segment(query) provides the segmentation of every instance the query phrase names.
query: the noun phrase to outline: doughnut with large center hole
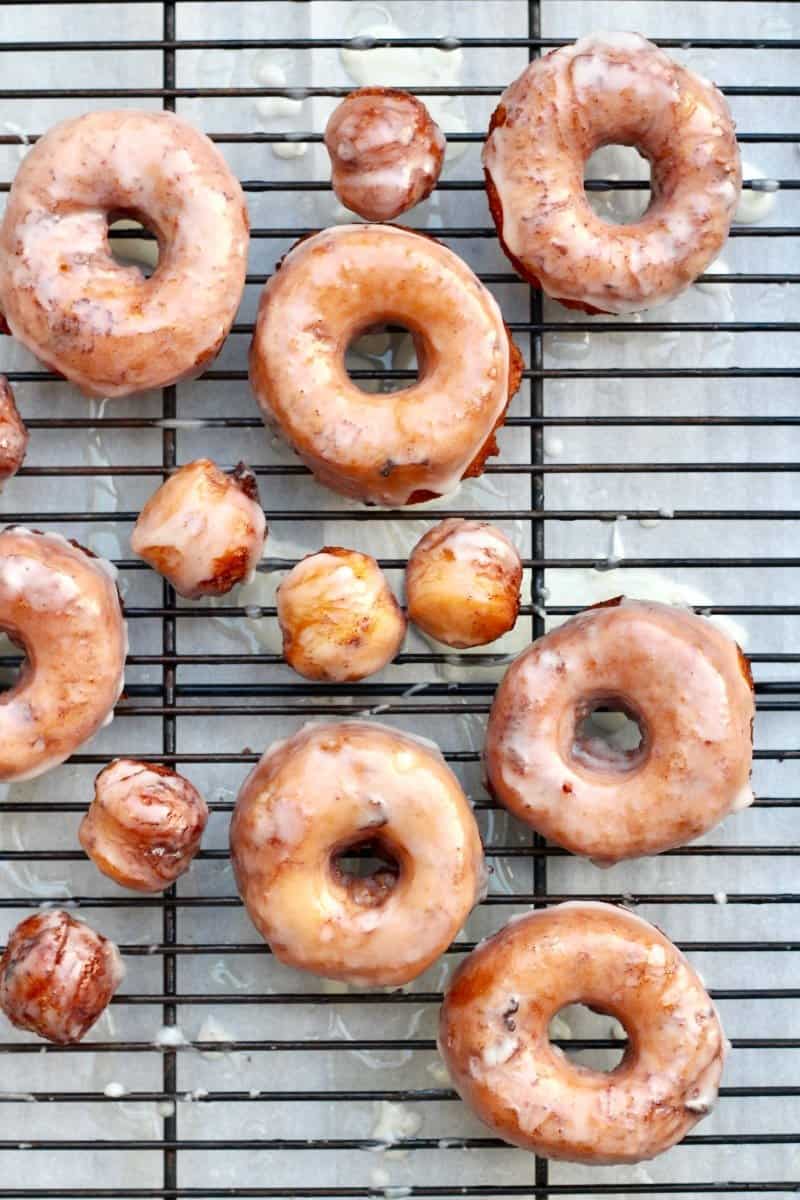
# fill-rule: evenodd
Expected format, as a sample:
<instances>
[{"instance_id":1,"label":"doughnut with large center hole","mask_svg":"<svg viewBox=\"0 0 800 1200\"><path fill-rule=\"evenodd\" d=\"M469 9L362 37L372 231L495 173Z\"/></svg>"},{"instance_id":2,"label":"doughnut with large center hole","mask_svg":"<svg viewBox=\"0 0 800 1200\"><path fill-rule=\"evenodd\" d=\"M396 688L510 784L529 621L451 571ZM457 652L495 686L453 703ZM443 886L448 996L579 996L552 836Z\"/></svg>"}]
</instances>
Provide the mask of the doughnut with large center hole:
<instances>
[{"instance_id":1,"label":"doughnut with large center hole","mask_svg":"<svg viewBox=\"0 0 800 1200\"><path fill-rule=\"evenodd\" d=\"M174 113L122 110L90 113L61 122L49 130L27 154L16 175L0 229L0 307L12 334L42 361L92 396L115 397L163 387L198 374L216 355L228 333L243 292L248 246L248 218L241 186L210 139ZM122 265L113 258L108 229L120 216L134 217L157 237L160 251L157 268L148 279L136 265Z\"/></svg>"},{"instance_id":2,"label":"doughnut with large center hole","mask_svg":"<svg viewBox=\"0 0 800 1200\"><path fill-rule=\"evenodd\" d=\"M605 313L635 312L670 300L691 284L719 253L727 237L741 189L741 165L734 124L725 98L713 84L683 67L637 33L593 34L535 60L504 92L493 115L482 155L489 203L503 250L521 276L567 306ZM610 225L591 209L584 187L584 165L595 149L611 144L634 146L652 165L651 202L642 217L632 224Z\"/></svg>"}]
</instances>

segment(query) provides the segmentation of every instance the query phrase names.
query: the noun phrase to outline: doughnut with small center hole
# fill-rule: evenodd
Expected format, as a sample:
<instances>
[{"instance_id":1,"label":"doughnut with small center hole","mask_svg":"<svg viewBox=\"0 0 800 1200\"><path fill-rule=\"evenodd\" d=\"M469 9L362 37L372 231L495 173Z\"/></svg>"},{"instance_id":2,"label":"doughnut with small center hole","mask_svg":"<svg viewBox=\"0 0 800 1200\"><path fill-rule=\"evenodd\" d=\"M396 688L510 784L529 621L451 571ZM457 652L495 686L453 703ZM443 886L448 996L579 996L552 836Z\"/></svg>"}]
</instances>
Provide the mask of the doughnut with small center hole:
<instances>
[{"instance_id":1,"label":"doughnut with small center hole","mask_svg":"<svg viewBox=\"0 0 800 1200\"><path fill-rule=\"evenodd\" d=\"M638 34L617 32L590 35L537 59L506 89L493 115L482 155L489 203L503 249L520 275L566 305L604 314L634 312L668 301L688 287L718 255L727 237L741 190L741 166L734 125L725 99L715 86L679 64ZM610 144L633 145L652 165L652 200L640 220L628 225L610 225L592 210L584 189L584 164L596 148Z\"/></svg>"},{"instance_id":2,"label":"doughnut with small center hole","mask_svg":"<svg viewBox=\"0 0 800 1200\"><path fill-rule=\"evenodd\" d=\"M481 474L486 457L498 452L494 434L521 379L521 360L493 297L462 260L434 239L394 225L350 225L325 230L298 243L285 257L264 288L250 352L250 380L266 423L277 428L321 483L338 492L372 504L402 506L453 491L462 478ZM420 378L410 386L393 393L365 393L347 376L345 350L365 329L389 322L405 325L415 338Z\"/></svg>"},{"instance_id":3,"label":"doughnut with small center hole","mask_svg":"<svg viewBox=\"0 0 800 1200\"><path fill-rule=\"evenodd\" d=\"M685 844L719 823L727 814L751 803L752 724L755 710L750 669L737 644L708 621L678 606L618 598L588 609L538 640L510 666L496 693L487 728L485 764L489 789L510 811L557 844L604 865ZM586 739L581 726L597 708L624 712L638 723L642 740L637 748L613 750L598 738Z\"/></svg>"},{"instance_id":4,"label":"doughnut with small center hole","mask_svg":"<svg viewBox=\"0 0 800 1200\"><path fill-rule=\"evenodd\" d=\"M113 565L54 533L44 534L12 526L0 532L0 628L27 653L16 684L0 696L0 781L31 779L62 762L110 719L123 688L127 635Z\"/></svg>"},{"instance_id":5,"label":"doughnut with small center hole","mask_svg":"<svg viewBox=\"0 0 800 1200\"><path fill-rule=\"evenodd\" d=\"M281 962L324 976L366 985L403 985L418 976L448 947L476 902L484 883L482 846L474 816L460 785L435 746L377 724L354 721L307 726L289 739L273 744L242 786L231 825L231 854L238 888L253 923ZM387 865L362 879L345 873L338 862L346 851L369 846Z\"/></svg>"},{"instance_id":6,"label":"doughnut with small center hole","mask_svg":"<svg viewBox=\"0 0 800 1200\"><path fill-rule=\"evenodd\" d=\"M651 1158L674 1146L714 1105L728 1046L715 1008L697 974L679 950L657 928L626 910L600 902L570 902L516 917L467 957L456 972L446 993L440 1019L439 1050L461 1098L504 1140L546 1157L595 1164L633 1163ZM629 1036L622 1062L607 1073L573 1063L548 1040L550 1018L570 1004L581 1004L619 1019Z\"/></svg>"},{"instance_id":7,"label":"doughnut with small center hole","mask_svg":"<svg viewBox=\"0 0 800 1200\"><path fill-rule=\"evenodd\" d=\"M0 307L12 334L46 364L92 396L115 397L163 387L200 373L217 353L229 331L243 291L248 245L248 220L242 188L210 139L172 112L99 111L66 120L51 128L26 155L14 180L0 231ZM120 216L136 217L158 237L160 254L157 269L148 280L136 266L123 266L112 257L107 227Z\"/></svg>"}]
</instances>

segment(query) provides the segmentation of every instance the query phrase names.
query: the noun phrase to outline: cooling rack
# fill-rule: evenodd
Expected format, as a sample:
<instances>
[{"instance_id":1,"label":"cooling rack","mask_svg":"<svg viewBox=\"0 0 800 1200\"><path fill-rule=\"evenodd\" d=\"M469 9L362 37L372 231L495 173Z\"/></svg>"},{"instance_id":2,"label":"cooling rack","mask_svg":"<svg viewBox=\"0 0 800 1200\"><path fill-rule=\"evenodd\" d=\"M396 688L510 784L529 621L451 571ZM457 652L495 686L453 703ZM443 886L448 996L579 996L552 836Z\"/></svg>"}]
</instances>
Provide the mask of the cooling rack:
<instances>
[{"instance_id":1,"label":"cooling rack","mask_svg":"<svg viewBox=\"0 0 800 1200\"><path fill-rule=\"evenodd\" d=\"M245 301L224 353L200 381L132 400L90 405L5 338L0 354L32 433L28 463L2 495L3 520L66 532L118 561L131 634L127 690L111 728L45 780L6 789L0 801L0 906L4 932L39 904L66 903L121 944L129 975L107 1016L79 1047L48 1047L4 1025L0 1035L0 1199L91 1198L583 1196L796 1194L800 1189L800 1041L797 912L797 567L795 555L799 351L796 81L800 12L788 3L615 3L569 0L358 4L233 1L30 2L0 6L0 191L6 193L24 145L62 115L113 105L176 109L209 131L244 182L254 227ZM434 198L410 216L464 255L499 298L528 367L488 473L433 509L396 513L354 506L318 488L290 455L264 435L246 384L245 353L258 293L278 257L301 234L344 217L330 193L320 137L327 111L360 80L355 54L407 53L374 69L413 74L374 81L404 84L442 109L454 153ZM734 1045L718 1109L678 1148L650 1165L594 1170L533 1159L494 1140L457 1102L434 1050L440 989L459 957L516 911L578 896L630 904L676 939L706 976ZM499 251L483 197L478 151L496 96L531 57L593 28L636 27L722 85L737 117L749 198L762 206L691 293L647 318L585 318L548 303L518 281ZM481 731L504 661L553 622L626 585L631 592L654 591L736 625L757 677L756 806L689 848L603 873L543 843L492 806L479 782ZM244 918L229 870L225 833L237 786L268 743L310 718L361 713L436 738L473 799L493 871L489 894L442 962L404 991L364 993L296 974L274 962ZM495 519L519 544L525 561L524 602L515 634L478 655L451 655L413 635L396 664L375 680L345 689L301 683L283 667L274 630L274 584L297 555L332 541L375 552L398 588L409 547L442 514ZM272 532L257 584L217 605L184 603L130 555L126 538L143 500L173 467L203 452L228 465L243 456L255 466ZM98 767L119 753L176 765L206 792L213 812L205 847L191 873L161 898L117 891L85 862L74 835ZM581 1061L606 1062L619 1046L609 1025L577 1013L553 1033ZM367 388L396 387L415 375L412 362L382 345L366 347L351 372ZM600 164L586 187L601 199L646 196L646 179ZM426 83L415 59L434 66Z\"/></svg>"}]
</instances>

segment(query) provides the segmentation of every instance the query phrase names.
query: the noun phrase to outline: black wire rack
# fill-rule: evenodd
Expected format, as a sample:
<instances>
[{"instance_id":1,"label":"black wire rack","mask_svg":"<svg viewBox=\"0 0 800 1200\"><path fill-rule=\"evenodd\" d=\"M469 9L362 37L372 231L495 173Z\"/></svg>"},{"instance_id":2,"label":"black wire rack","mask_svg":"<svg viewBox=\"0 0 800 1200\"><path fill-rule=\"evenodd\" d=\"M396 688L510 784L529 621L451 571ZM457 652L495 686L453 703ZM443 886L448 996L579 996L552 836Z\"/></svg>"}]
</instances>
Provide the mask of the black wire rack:
<instances>
[{"instance_id":1,"label":"black wire rack","mask_svg":"<svg viewBox=\"0 0 800 1200\"><path fill-rule=\"evenodd\" d=\"M235 1135L193 1136L185 1129L187 1087L180 1069L189 1055L217 1053L218 1041L193 1038L191 1045L157 1047L143 1034L116 1036L101 1034L77 1046L46 1048L58 1085L40 1084L28 1093L29 1079L42 1079L34 1057L44 1053L39 1042L0 1031L4 1084L26 1092L0 1091L0 1111L24 1103L46 1104L51 1117L44 1136L38 1132L25 1140L0 1133L0 1198L64 1200L69 1197L182 1198L273 1197L462 1196L551 1196L761 1194L778 1197L800 1192L800 1169L770 1173L778 1149L798 1146L797 1122L786 1131L755 1121L709 1133L705 1124L685 1140L691 1156L655 1178L598 1174L587 1182L585 1175L565 1175L544 1160L526 1158L526 1177L494 1178L491 1157L503 1144L483 1133L448 1136L407 1135L401 1143L411 1162L431 1152L443 1158L468 1152L456 1182L428 1182L426 1168L414 1173L408 1186L377 1183L362 1171L353 1177L332 1169L331 1182L305 1184L306 1165L315 1152L348 1153L380 1149L380 1139L346 1133L348 1107L385 1102L455 1110L458 1100L446 1085L430 1086L431 1075L409 1086L392 1086L390 1074L369 1078L364 1071L336 1087L317 1080L305 1087L302 1069L293 1082L297 1054L332 1057L361 1052L433 1056L433 1036L391 1035L391 1015L412 1005L436 1010L441 991L435 987L386 994L325 992L293 975L279 976L274 988L220 991L184 986L181 967L189 960L202 964L212 959L263 956L269 965L268 952L237 923L240 904L228 876L226 890L186 888L183 881L160 897L138 897L103 889L96 875L80 873L83 856L73 839L57 850L50 845L56 829L86 808L83 794L67 799L54 783L54 798L30 799L13 795L0 802L0 832L18 814L42 813L42 848L13 845L1 836L0 865L10 868L68 863L81 883L71 882L71 900L99 926L120 912L142 918L153 937L121 945L134 980L138 963L160 972L141 990L133 990L130 981L115 999L112 1013L144 1008L166 1027L185 1025L193 1009L258 1010L268 1031L273 1011L358 1009L375 1021L360 1024L369 1034L296 1037L238 1036L224 1047L226 1054L238 1055L244 1077L253 1056L269 1064L256 1092L225 1075L224 1084L193 1091L192 1106L234 1106L258 1104L269 1120L285 1107L298 1112L291 1135L270 1136L269 1129ZM546 483L553 478L584 476L622 478L627 475L719 476L721 490L731 476L796 475L800 461L752 460L739 453L707 460L562 462L546 461L544 437L548 428L636 431L661 428L676 439L693 430L734 431L743 446L755 432L770 428L780 440L800 424L800 414L770 411L770 389L800 376L800 366L749 365L716 367L703 365L545 366L545 335L590 332L594 339L623 332L634 340L645 333L758 335L781 336L800 332L800 320L679 321L664 319L641 324L631 319L566 319L563 310L546 308L539 293L531 292L526 316L510 323L526 358L524 403L507 421L515 446L526 445L526 461L491 460L486 477L501 490L507 476L530 481L523 503L481 510L490 520L524 522L531 550L525 556L526 594L520 617L533 637L542 634L547 618L571 615L578 604L544 604L545 572L552 569L590 569L605 565L601 556L558 555L559 529L586 522L659 518L659 509L608 502L582 507L547 504ZM340 716L387 709L401 721L439 722L446 757L456 769L477 779L479 750L448 745L448 723L453 716L484 720L495 684L477 677L453 683L429 679L419 697L409 685L416 670L447 663L453 657L424 647L401 654L394 669L403 675L342 690L295 682L282 669L278 652L181 651L182 630L210 615L204 605L180 605L167 584L140 603L138 590L126 603L132 644L128 687L103 753L96 747L76 755L68 766L86 771L86 779L113 754L134 753L138 757L191 770L210 768L231 773L237 780L257 759L277 723L316 716ZM577 891L562 887L563 875L553 875L565 853L535 837L522 837L512 822L500 838L487 841L489 864L502 860L530 866L530 883L508 892L492 890L482 906L486 930L499 926L509 911L568 899L597 897L677 914L683 907L713 912L715 870L740 860L741 872L724 899L738 913L731 936L710 936L678 939L680 945L712 968L724 957L741 955L743 978L730 986L712 986L712 994L719 1003L796 1002L800 997L797 967L780 970L781 987L773 985L771 964L777 959L799 961L800 939L770 936L771 910L800 903L800 891L748 887L748 862L766 859L778 874L781 859L794 859L799 852L797 837L739 841L721 836L667 853L659 861L668 867L675 860L705 859L709 888L699 891L671 886L667 877L642 875L653 884L630 893L614 885L614 876L592 875L593 886ZM302 54L348 46L348 38L280 37L279 21L268 20L269 6L249 0L220 0L212 7L230 12L229 33L236 33L240 12L254 7L264 11L264 28L276 36L253 38L183 38L179 18L188 0L156 4L135 0L114 7L95 0L50 0L50 9L71 9L76 33L89 29L90 38L0 40L0 57L45 53L57 64L74 56L102 51L123 57L141 52L160 56L159 85L36 87L34 74L27 88L0 86L0 103L30 101L33 123L38 100L80 102L86 109L112 102L180 109L187 100L215 101L292 95L285 87L208 87L179 85L181 54L190 51L291 51ZM42 480L41 489L60 487L44 481L102 477L138 482L145 494L179 462L191 457L179 441L184 388L164 388L158 408L141 415L103 415L34 417L27 420L34 441L47 435L58 438L65 451L63 462L25 466L3 497L4 521L70 531L113 521L126 535L137 510L105 511L19 504L16 497L36 496L30 481ZM548 411L548 383L585 380L587 388L604 381L669 381L677 389L694 380L753 380L759 398L748 414L651 411L644 395L637 414L564 415ZM785 792L775 769L800 757L797 745L776 744L768 721L800 710L799 688L790 666L800 662L800 650L773 649L767 642L755 645L749 656L755 670L758 712L756 770L765 769L769 795L760 787L755 812L782 810L787 822L800 807L800 799ZM95 1085L81 1087L81 1059L107 1056L113 1071L121 1055L158 1062L158 1076L126 1092L127 1105L159 1105L159 1136L69 1136L70 1110L77 1106L115 1106L120 1100ZM800 617L800 602L779 592L780 602L727 600L728 584L740 572L789 571L800 566L800 556L746 554L692 555L688 550L666 556L625 557L621 567L664 570L712 569L721 581L706 611L739 619L752 618L758 635L773 621ZM797 1056L800 1045L796 1032L760 1028L755 1021L743 1032L737 1028L732 1047L753 1070L741 1072L722 1088L721 1107L750 1100L775 1104L768 1112L798 1113L800 1082L776 1084L757 1064L758 1055ZM524 30L515 37L470 37L470 4L452 7L465 29L452 28L446 37L392 37L379 43L404 48L452 48L457 43L465 52L516 51L530 58L569 39L542 36L542 15L550 0L520 3ZM782 239L786 270L728 270L703 277L710 286L798 285L800 278L795 251L800 225L760 224L733 228L732 239ZM268 1157L259 1183L225 1185L209 1172L207 1183L195 1171L187 1184L182 1167L188 1155L207 1152L215 1158L240 1154L293 1155L290 1182L272 1183ZM755 479L743 505L728 508L700 504L675 510L671 519L690 530L705 522L724 531L738 522L755 522L755 538L766 523L795 522L800 518L800 508L761 506ZM115 435L124 431L158 440L157 459L105 466L72 464L66 448L90 432L106 434L113 448ZM254 246L267 240L283 246L311 230L291 220L293 195L329 191L327 180L284 179L248 177L242 180L249 199L271 192L289 201L279 226L254 224ZM319 490L310 504L277 510L265 505L270 523L289 526L346 519L381 529L384 522L420 521L419 510L389 514L377 509L344 509L331 505L329 494ZM691 37L657 39L664 48L747 52L755 62L773 51L800 51L800 36ZM63 1180L58 1175L32 1185L28 1165L32 1152L76 1151L86 1170ZM263 171L263 146L292 140L285 132L239 132L217 128L211 120L210 136L224 147L252 147L253 173ZM263 744L242 749L213 749L222 722L263 718ZM253 440L256 459L261 445L261 422L255 414L239 416L203 415L201 428L211 447L218 430L236 431ZM132 40L116 38L116 10L143 7L157 11L161 34ZM466 257L477 243L496 237L489 220L484 225L446 225L435 232ZM800 86L720 79L729 98L798 97ZM508 81L504 76L481 85L414 87L420 96L486 97L489 108ZM138 1152L158 1165L158 1179L133 1185L115 1152ZM744 128L738 134L743 146L791 145L800 142L800 132ZM26 389L56 382L57 377L39 367L15 366L7 372L25 404ZM28 888L13 888L0 899L9 926L41 901ZM198 386L209 388L221 383L245 385L245 363L229 367L224 360L205 373ZM306 475L305 469L290 462L255 462L265 496L271 480ZM319 1136L304 1135L305 1105L322 1103L334 1114L333 1126ZM527 298L527 290L499 257L496 269L478 271L490 287L512 287ZM730 1163L721 1175L705 1178L697 1156L728 1147ZM377 367L353 372L354 377L389 383L415 377L413 371ZM208 731L209 750L186 749L179 734L190 721ZM479 192L483 186L477 172L470 178L443 178L441 193ZM126 741L127 722L136 717L146 721L153 732L143 749ZM647 188L640 180L591 180L586 186L595 191ZM214 616L236 621L252 615L234 596L214 611ZM483 926L473 935L470 927L447 953L450 961L472 948ZM583 1051L612 1048L610 1037L573 1039L571 1046ZM233 806L231 794L211 801L214 818L223 826ZM305 86L305 98L345 96L348 87ZM135 581L147 573L142 563L123 557L117 561L123 575ZM205 848L199 857L201 867L228 860L222 837L219 848ZM191 918L197 913L208 915L219 937L198 936ZM472 790L480 818L496 811L476 783ZM466 492L465 501L429 516L475 514ZM477 131L451 135L453 141L479 145L484 133ZM41 0L2 6L19 14L45 6ZM782 193L800 189L800 177L776 179ZM255 270L246 277L249 286L262 285L269 273ZM400 572L404 558L383 556L382 566ZM18 143L18 132L0 134L0 149ZM77 1059L73 1082L57 1060ZM470 656L476 667L495 661L493 653ZM765 4L729 5L742 13L763 10ZM251 333L252 323L242 320L234 328L234 335ZM256 680L235 678L239 668L261 673ZM275 619L274 605L259 607L258 617ZM278 572L290 562L271 558L265 566ZM311 145L322 140L319 129L302 136ZM749 908L765 916L758 925L746 919ZM42 128L24 128L25 136L34 141ZM109 37L96 36L101 14ZM0 665L11 667L17 660L7 655ZM479 1171L477 1152L488 1155ZM0 184L0 191L9 191L9 178ZM778 737L788 728L781 720Z\"/></svg>"}]
</instances>

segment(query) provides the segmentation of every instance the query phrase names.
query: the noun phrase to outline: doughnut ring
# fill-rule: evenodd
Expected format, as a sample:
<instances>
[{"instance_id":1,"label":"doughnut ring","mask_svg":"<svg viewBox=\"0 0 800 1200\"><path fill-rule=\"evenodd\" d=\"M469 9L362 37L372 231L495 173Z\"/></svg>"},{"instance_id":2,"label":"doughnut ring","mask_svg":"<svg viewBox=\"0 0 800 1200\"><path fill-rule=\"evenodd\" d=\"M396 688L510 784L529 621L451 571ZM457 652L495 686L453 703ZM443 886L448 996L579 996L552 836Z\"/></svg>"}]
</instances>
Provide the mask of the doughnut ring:
<instances>
[{"instance_id":1,"label":"doughnut ring","mask_svg":"<svg viewBox=\"0 0 800 1200\"><path fill-rule=\"evenodd\" d=\"M487 729L485 764L490 790L511 812L559 845L604 865L682 845L712 828L729 813L753 803L750 781L754 703L750 669L737 644L705 619L679 607L619 598L586 610L532 644L509 668L495 695ZM637 748L615 749L585 733L585 723L598 708L623 712L637 723L642 738Z\"/></svg>"},{"instance_id":2,"label":"doughnut ring","mask_svg":"<svg viewBox=\"0 0 800 1200\"><path fill-rule=\"evenodd\" d=\"M0 706L0 781L32 779L62 762L113 717L113 709L123 690L127 637L113 566L54 533L43 534L12 526L0 532L0 626L13 641L25 649L27 657L15 686L3 694Z\"/></svg>"},{"instance_id":3,"label":"doughnut ring","mask_svg":"<svg viewBox=\"0 0 800 1200\"><path fill-rule=\"evenodd\" d=\"M677 1143L713 1107L728 1047L714 1006L695 971L677 948L654 926L624 909L600 902L570 902L516 917L462 961L451 982L441 1011L439 1048L457 1092L475 1113L506 1141L546 1157L595 1164L633 1163L654 1157ZM581 1004L618 1019L627 1028L628 1044L620 1064L607 1073L573 1063L548 1040L550 1018L569 1004Z\"/></svg>"},{"instance_id":4,"label":"doughnut ring","mask_svg":"<svg viewBox=\"0 0 800 1200\"><path fill-rule=\"evenodd\" d=\"M422 973L451 943L478 899L484 883L483 854L478 830L468 801L436 746L378 724L345 721L307 726L289 739L273 744L244 783L238 797L231 827L231 853L238 888L253 923L281 962L321 975L360 984L400 986ZM386 865L371 875L358 877L345 873L340 864L343 853L369 846Z\"/></svg>"},{"instance_id":5,"label":"doughnut ring","mask_svg":"<svg viewBox=\"0 0 800 1200\"><path fill-rule=\"evenodd\" d=\"M169 385L198 374L215 357L230 329L243 291L248 243L248 221L242 189L212 141L174 113L124 110L88 113L53 126L27 154L14 180L0 231L0 306L11 333L42 361L93 397L123 396ZM158 237L160 256L155 273L147 280L137 266L123 266L112 258L108 226L121 216L136 217Z\"/></svg>"},{"instance_id":6,"label":"doughnut ring","mask_svg":"<svg viewBox=\"0 0 800 1200\"><path fill-rule=\"evenodd\" d=\"M371 504L401 506L453 491L462 478L481 474L486 457L497 452L494 434L521 379L521 360L493 297L462 260L434 239L399 227L356 224L327 229L296 244L264 288L250 352L250 380L266 422L278 429L319 481L333 490ZM420 368L419 380L401 392L366 394L347 375L343 356L349 345L369 327L392 321L406 326L414 336Z\"/></svg>"},{"instance_id":7,"label":"doughnut ring","mask_svg":"<svg viewBox=\"0 0 800 1200\"><path fill-rule=\"evenodd\" d=\"M723 95L711 83L674 62L664 52L636 33L607 33L588 36L533 61L503 95L493 115L482 155L488 196L501 245L520 276L568 306L595 312L620 314L645 309L670 300L692 283L718 254L727 237L741 188L741 167L733 120ZM592 210L584 189L584 163L597 148L609 144L634 145L652 166L652 199L646 212L636 223L610 225Z\"/></svg>"}]
</instances>

